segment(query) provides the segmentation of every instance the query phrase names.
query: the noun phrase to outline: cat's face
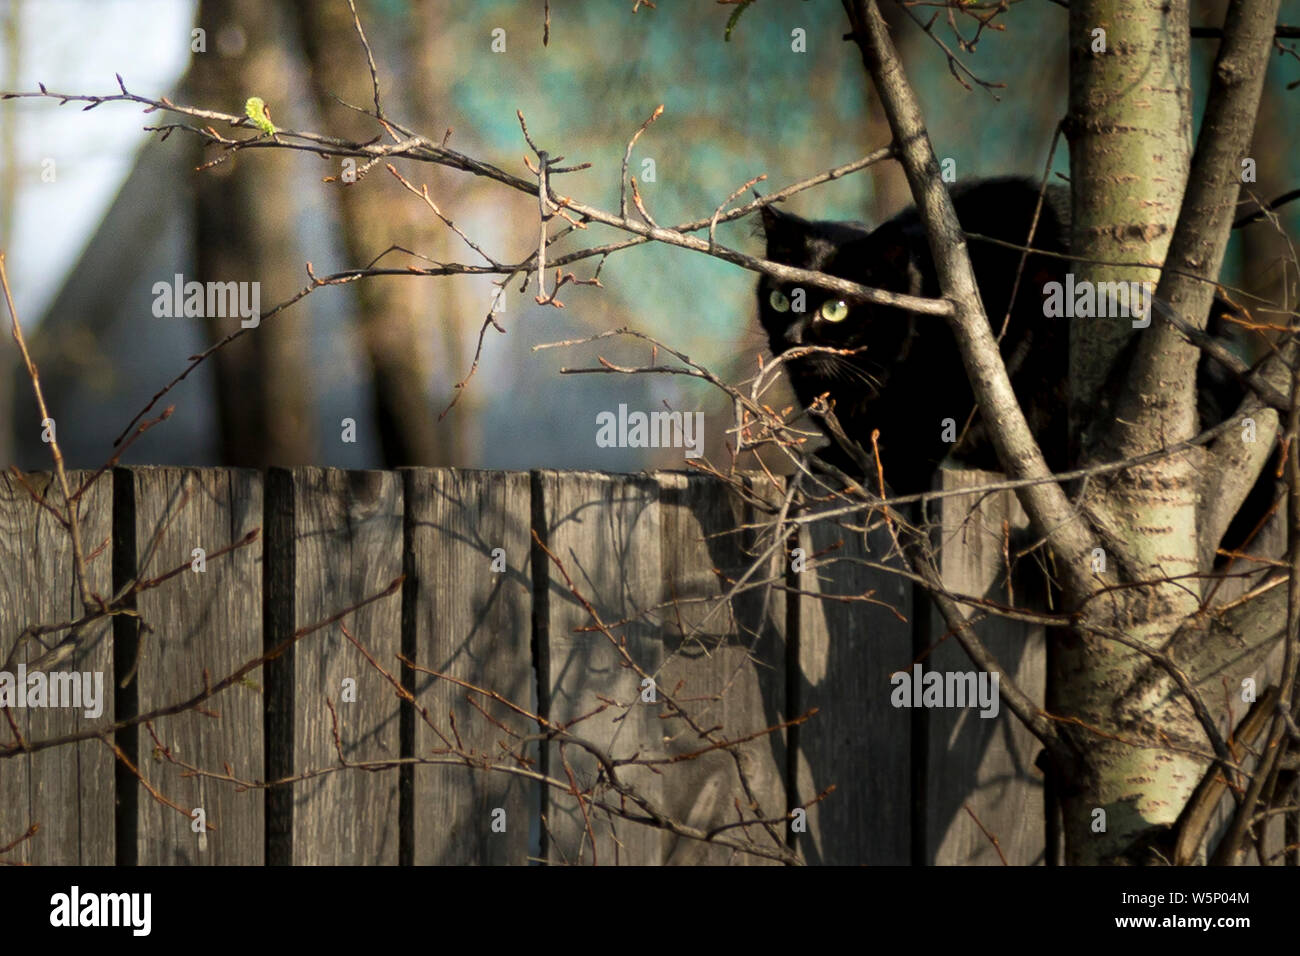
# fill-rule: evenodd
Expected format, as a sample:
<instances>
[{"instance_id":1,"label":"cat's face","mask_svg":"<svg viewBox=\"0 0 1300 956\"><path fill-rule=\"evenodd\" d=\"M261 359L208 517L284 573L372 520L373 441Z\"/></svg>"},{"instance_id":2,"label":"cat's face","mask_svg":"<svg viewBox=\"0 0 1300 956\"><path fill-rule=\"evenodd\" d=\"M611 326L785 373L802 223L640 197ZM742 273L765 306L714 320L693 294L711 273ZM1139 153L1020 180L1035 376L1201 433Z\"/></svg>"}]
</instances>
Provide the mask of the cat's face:
<instances>
[{"instance_id":1,"label":"cat's face","mask_svg":"<svg viewBox=\"0 0 1300 956\"><path fill-rule=\"evenodd\" d=\"M910 314L870 303L856 303L816 286L782 283L763 275L758 285L759 315L774 356L804 345L857 351L852 355L813 353L785 363L798 392L827 391L834 386L853 389L859 398L877 398L895 365L907 355L913 323ZM768 207L763 209L763 225L767 240L767 258L779 263L822 272L869 286L900 292L913 292L906 263L908 258L902 235L885 229L872 233L858 224L827 221L810 221Z\"/></svg>"}]
</instances>

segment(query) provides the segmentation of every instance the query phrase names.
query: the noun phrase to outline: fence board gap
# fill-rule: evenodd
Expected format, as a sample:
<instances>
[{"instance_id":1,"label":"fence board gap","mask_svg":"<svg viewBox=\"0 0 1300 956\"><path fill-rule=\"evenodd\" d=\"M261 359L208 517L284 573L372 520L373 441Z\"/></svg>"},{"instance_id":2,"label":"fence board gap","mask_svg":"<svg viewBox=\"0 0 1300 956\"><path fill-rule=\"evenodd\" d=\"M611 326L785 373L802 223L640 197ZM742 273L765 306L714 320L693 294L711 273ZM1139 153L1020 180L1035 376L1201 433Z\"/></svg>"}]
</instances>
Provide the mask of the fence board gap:
<instances>
[{"instance_id":1,"label":"fence board gap","mask_svg":"<svg viewBox=\"0 0 1300 956\"><path fill-rule=\"evenodd\" d=\"M114 744L125 760L118 759L113 766L115 791L114 822L117 866L133 866L138 864L140 787L137 779L125 762L139 767L139 736L133 728L121 728L114 732ZM136 596L126 591L136 578L138 563L135 514L135 482L128 468L113 468L112 541L111 545L113 593L123 593L124 608L135 610ZM124 678L134 672L139 652L140 619L130 614L120 614L112 619L112 662L114 709L117 719L125 720L138 715L138 682Z\"/></svg>"}]
</instances>

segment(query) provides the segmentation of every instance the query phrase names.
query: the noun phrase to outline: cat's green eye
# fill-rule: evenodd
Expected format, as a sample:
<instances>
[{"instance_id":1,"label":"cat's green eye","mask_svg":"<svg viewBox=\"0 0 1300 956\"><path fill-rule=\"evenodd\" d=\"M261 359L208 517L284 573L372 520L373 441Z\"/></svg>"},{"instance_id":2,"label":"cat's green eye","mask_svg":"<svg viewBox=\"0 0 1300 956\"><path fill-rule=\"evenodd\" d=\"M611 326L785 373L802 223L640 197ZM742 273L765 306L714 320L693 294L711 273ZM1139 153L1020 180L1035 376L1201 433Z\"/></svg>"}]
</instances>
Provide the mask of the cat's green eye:
<instances>
[{"instance_id":1,"label":"cat's green eye","mask_svg":"<svg viewBox=\"0 0 1300 956\"><path fill-rule=\"evenodd\" d=\"M842 300L828 300L821 305L820 310L820 314L823 319L833 323L842 321L847 317L849 310L847 303Z\"/></svg>"},{"instance_id":2,"label":"cat's green eye","mask_svg":"<svg viewBox=\"0 0 1300 956\"><path fill-rule=\"evenodd\" d=\"M783 313L790 309L790 302L787 296L780 291L775 289L770 292L769 301L771 306L775 311Z\"/></svg>"}]
</instances>

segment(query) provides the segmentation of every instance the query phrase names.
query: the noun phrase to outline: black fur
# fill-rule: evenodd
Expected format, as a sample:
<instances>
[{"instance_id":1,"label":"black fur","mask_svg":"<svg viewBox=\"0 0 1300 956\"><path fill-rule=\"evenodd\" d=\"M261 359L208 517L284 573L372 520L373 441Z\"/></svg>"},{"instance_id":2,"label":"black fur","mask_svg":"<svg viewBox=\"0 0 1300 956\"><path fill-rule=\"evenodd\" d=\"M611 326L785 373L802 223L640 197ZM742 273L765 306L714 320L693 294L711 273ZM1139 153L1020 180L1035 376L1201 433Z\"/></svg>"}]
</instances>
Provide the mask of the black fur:
<instances>
[{"instance_id":1,"label":"black fur","mask_svg":"<svg viewBox=\"0 0 1300 956\"><path fill-rule=\"evenodd\" d=\"M792 360L785 365L798 399L807 407L819 394L828 393L844 432L871 454L871 430L878 429L883 472L895 495L929 491L933 470L947 454L971 466L997 471L999 464L979 414L965 427L975 403L955 342L944 319L866 303L851 305L844 321L828 323L819 312L824 302L840 297L809 285L804 313L778 312L770 302L773 289L791 297L795 289L763 277L758 288L760 317L774 355L803 344L862 350L851 356L816 354ZM876 288L930 297L940 294L920 216L911 208L872 231L857 223L813 222L766 207L763 212L769 260L818 270ZM1044 319L1042 289L1046 282L1063 279L1069 261L1032 254L1027 260L1012 313L1000 346L1016 394L1053 470L1065 470L1067 450L1065 420L1068 343L1067 320ZM989 179L953 189L954 206L964 230L1024 245L1038 196L1038 185L1023 179ZM996 333L1002 327L1021 254L1018 250L971 239L968 247L985 308ZM1063 254L1069 250L1068 194L1060 186L1047 191L1033 247ZM851 474L861 473L847 454L833 444L820 455ZM955 446L943 440L944 419L953 419L961 439Z\"/></svg>"},{"instance_id":2,"label":"black fur","mask_svg":"<svg viewBox=\"0 0 1300 956\"><path fill-rule=\"evenodd\" d=\"M827 392L844 432L871 456L871 432L878 428L880 455L886 479L895 495L930 491L935 468L945 456L981 470L1001 470L986 427L978 414L966 425L976 404L947 320L867 303L851 304L843 321L828 322L819 310L840 297L809 285L804 312L777 311L770 300L774 290L793 298L795 288L763 277L758 284L759 316L774 355L798 346L816 345L858 350L854 355L814 354L788 361L785 366L798 399L806 407ZM806 220L766 206L762 212L769 260L820 271L876 288L930 297L939 295L937 278L918 213L912 207L872 231L860 223ZM1053 472L1070 468L1067 422L1068 319L1044 316L1044 285L1064 281L1070 266L1066 258L1034 254L1028 256L1000 349L1018 400ZM963 229L1018 245L1025 244L1039 194L1039 183L1020 178L997 178L954 188L951 196ZM996 335L1002 328L1022 252L971 237L967 244L986 312ZM1198 403L1203 426L1213 425L1234 412L1245 393L1242 385L1213 360L1203 356L1198 371ZM1062 186L1047 189L1032 245L1035 249L1065 255L1069 248L1069 194ZM851 457L834 443L817 454L854 476L863 477ZM943 440L944 419L954 419L960 440L954 445ZM1209 331L1215 333L1227 304L1216 300Z\"/></svg>"}]
</instances>

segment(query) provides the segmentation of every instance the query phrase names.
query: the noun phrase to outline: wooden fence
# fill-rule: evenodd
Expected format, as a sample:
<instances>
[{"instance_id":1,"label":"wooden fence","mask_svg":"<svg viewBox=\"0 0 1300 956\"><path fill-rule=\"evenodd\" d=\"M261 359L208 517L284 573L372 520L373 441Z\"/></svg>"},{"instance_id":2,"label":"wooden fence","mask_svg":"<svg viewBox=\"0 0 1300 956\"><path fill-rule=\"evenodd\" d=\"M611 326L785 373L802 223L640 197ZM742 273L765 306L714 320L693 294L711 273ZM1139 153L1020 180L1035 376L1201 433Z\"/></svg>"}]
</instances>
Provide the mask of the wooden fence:
<instances>
[{"instance_id":1,"label":"wooden fence","mask_svg":"<svg viewBox=\"0 0 1300 956\"><path fill-rule=\"evenodd\" d=\"M291 650L193 709L96 738L0 759L0 843L5 861L77 864L334 864L591 862L608 863L753 863L761 860L623 819L588 819L575 799L526 777L464 766L403 764L380 772L338 768L336 741L349 761L398 761L448 746L345 635L343 627L463 748L498 755L506 728L536 731L498 701L468 692L457 680L485 687L554 721L567 721L617 701L578 726L613 755L694 753L704 741L659 704L640 702L641 684L573 591L582 595L659 687L695 708L705 726L737 738L818 708L810 721L741 744L738 759L722 749L660 768L628 767L627 779L680 822L703 829L733 821L752 800L775 818L834 786L808 813L804 832L778 832L809 864L999 863L992 833L1010 863L1044 862L1044 799L1035 743L1004 709L992 720L971 709L912 710L892 707L890 675L923 656L927 670L973 669L907 580L852 560L885 553L888 534L863 538L819 522L799 542L820 568L789 577L784 587L744 591L720 614L715 600L749 564L756 510L722 483L697 474L500 473L441 469L354 472L309 467L284 470L116 468L79 500L89 586L100 596L210 555L201 574L187 569L137 595L136 611L87 628L82 656L60 668L104 673L105 710L93 720L77 709L11 708L0 725L0 748L105 726L191 697L295 633L375 594L404 574L400 589L303 638ZM26 626L68 621L78 610L68 534L13 476L0 476L0 661ZM968 498L943 499L943 577L955 591L983 593L997 587L1004 519L1024 522L1013 498L984 498L973 521ZM990 620L979 629L1004 668L1041 701L1046 670L1042 633ZM524 742L533 767L585 782L597 769L584 753ZM288 786L259 790L226 781L279 779L313 769L324 771ZM943 481L961 488L988 476L952 471ZM259 527L252 544L211 557ZM740 791L736 760L745 766L753 794ZM51 476L31 475L27 484L44 492ZM208 830L186 815L202 807ZM751 475L756 494L775 491ZM833 599L868 594L879 603Z\"/></svg>"}]
</instances>

